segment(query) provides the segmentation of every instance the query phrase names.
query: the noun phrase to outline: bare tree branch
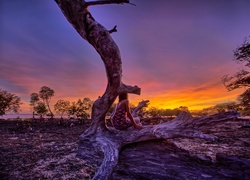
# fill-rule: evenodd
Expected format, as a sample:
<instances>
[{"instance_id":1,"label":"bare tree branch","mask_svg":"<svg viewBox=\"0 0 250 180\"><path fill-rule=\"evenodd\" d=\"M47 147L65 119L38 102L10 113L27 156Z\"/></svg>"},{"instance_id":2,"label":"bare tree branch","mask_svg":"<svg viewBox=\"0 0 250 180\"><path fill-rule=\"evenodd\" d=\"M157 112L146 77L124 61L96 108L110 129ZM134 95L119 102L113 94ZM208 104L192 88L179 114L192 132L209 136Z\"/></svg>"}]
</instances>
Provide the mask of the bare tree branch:
<instances>
[{"instance_id":1,"label":"bare tree branch","mask_svg":"<svg viewBox=\"0 0 250 180\"><path fill-rule=\"evenodd\" d=\"M117 26L114 26L114 28L110 30L109 31L110 34L114 32L117 32L117 28L116 30Z\"/></svg>"},{"instance_id":2,"label":"bare tree branch","mask_svg":"<svg viewBox=\"0 0 250 180\"><path fill-rule=\"evenodd\" d=\"M244 87L250 87L250 79L249 70L241 69L241 70L234 75L231 76L227 75L226 75L222 77L222 81L225 87L230 91L232 91L232 90ZM249 38L246 38L241 46L236 48L236 49L234 52L234 60L239 63L245 63L245 67L248 69L250 68L250 42Z\"/></svg>"},{"instance_id":3,"label":"bare tree branch","mask_svg":"<svg viewBox=\"0 0 250 180\"><path fill-rule=\"evenodd\" d=\"M149 100L144 100L140 102L139 102L137 107L132 111L132 116L134 117L138 116L138 111L142 109L143 107L147 107L149 102Z\"/></svg>"},{"instance_id":4,"label":"bare tree branch","mask_svg":"<svg viewBox=\"0 0 250 180\"><path fill-rule=\"evenodd\" d=\"M100 5L111 4L120 4L129 3L129 0L101 0L99 1L92 1L86 2L86 6Z\"/></svg>"}]
</instances>

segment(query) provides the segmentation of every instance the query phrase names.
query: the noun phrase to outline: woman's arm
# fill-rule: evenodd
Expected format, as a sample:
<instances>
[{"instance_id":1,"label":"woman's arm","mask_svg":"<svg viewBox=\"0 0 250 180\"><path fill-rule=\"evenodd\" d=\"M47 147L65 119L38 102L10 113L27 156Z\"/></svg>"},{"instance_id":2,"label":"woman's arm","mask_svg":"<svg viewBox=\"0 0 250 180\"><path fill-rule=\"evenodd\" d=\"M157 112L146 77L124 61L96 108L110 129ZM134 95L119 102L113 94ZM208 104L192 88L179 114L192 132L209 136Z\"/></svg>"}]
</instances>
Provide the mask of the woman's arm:
<instances>
[{"instance_id":1,"label":"woman's arm","mask_svg":"<svg viewBox=\"0 0 250 180\"><path fill-rule=\"evenodd\" d=\"M126 102L125 101L127 115L131 121L133 126L138 129L142 129L143 128L142 125L138 125L133 118L133 117L131 113L129 105L129 101L127 99Z\"/></svg>"}]
</instances>

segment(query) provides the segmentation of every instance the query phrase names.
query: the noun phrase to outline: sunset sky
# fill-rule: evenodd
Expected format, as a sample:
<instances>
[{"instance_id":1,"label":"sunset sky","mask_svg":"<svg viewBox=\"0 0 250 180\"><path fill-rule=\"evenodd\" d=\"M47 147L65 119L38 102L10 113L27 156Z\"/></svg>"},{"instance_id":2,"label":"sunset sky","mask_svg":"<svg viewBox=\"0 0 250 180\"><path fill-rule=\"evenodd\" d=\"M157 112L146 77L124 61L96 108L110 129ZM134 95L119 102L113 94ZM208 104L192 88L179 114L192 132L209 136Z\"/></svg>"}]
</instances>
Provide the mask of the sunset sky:
<instances>
[{"instance_id":1,"label":"sunset sky","mask_svg":"<svg viewBox=\"0 0 250 180\"><path fill-rule=\"evenodd\" d=\"M157 106L163 108L173 108L181 106L188 106L191 110L209 107L219 103L234 101L239 94L243 93L244 89L228 92L221 82L221 76L228 74L233 74L239 70L241 66L233 61L233 50L243 42L244 38L250 35L250 0L129 0L137 6L127 5L108 5L91 7L90 11L96 20L108 29L112 29L116 24L118 32L111 34L120 49L123 63L123 83L131 85L137 85L143 89L140 96L130 95L130 102L136 103L144 99L150 99L150 106ZM89 97L92 101L104 93L107 81L103 63L93 47L80 37L64 16L57 5L53 0L0 0L0 89L13 93L21 97L24 104L21 108L24 113L32 112L29 107L30 94L39 91L42 86L48 86L55 91L52 104L61 99L75 101L80 98Z\"/></svg>"}]
</instances>

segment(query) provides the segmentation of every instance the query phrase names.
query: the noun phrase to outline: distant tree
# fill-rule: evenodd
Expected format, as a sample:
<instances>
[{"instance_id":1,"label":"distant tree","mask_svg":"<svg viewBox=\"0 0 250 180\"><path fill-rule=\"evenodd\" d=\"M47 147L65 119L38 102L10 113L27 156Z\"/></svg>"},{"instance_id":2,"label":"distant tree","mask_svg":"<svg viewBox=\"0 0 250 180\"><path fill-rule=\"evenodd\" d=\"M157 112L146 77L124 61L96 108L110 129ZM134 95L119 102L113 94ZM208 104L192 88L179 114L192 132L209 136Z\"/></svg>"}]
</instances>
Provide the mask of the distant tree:
<instances>
[{"instance_id":1,"label":"distant tree","mask_svg":"<svg viewBox=\"0 0 250 180\"><path fill-rule=\"evenodd\" d=\"M226 112L227 106L225 103L220 103L222 104L218 104L213 107L220 113Z\"/></svg>"},{"instance_id":2,"label":"distant tree","mask_svg":"<svg viewBox=\"0 0 250 180\"><path fill-rule=\"evenodd\" d=\"M220 103L210 107L202 109L200 112L197 113L199 114L203 116L204 116L220 113L227 112L233 110L237 111L238 109L239 111L239 107L237 103L237 102L232 101L230 102Z\"/></svg>"},{"instance_id":3,"label":"distant tree","mask_svg":"<svg viewBox=\"0 0 250 180\"><path fill-rule=\"evenodd\" d=\"M48 111L44 103L42 102L38 102L34 108L35 111L40 117L41 120L45 114L46 115Z\"/></svg>"},{"instance_id":4,"label":"distant tree","mask_svg":"<svg viewBox=\"0 0 250 180\"><path fill-rule=\"evenodd\" d=\"M20 111L20 106L22 103L20 97L16 96L16 95L0 89L0 116L5 115L6 112L10 112L11 111L16 113Z\"/></svg>"},{"instance_id":5,"label":"distant tree","mask_svg":"<svg viewBox=\"0 0 250 180\"><path fill-rule=\"evenodd\" d=\"M76 102L72 102L71 106L69 108L68 113L69 117L72 116L76 116L78 118L85 119L90 118L91 109L93 104L93 101L90 100L90 98L85 98L82 100L80 99Z\"/></svg>"},{"instance_id":6,"label":"distant tree","mask_svg":"<svg viewBox=\"0 0 250 180\"><path fill-rule=\"evenodd\" d=\"M167 109L166 109L161 108L157 110L158 112L158 114L160 117L169 116Z\"/></svg>"},{"instance_id":7,"label":"distant tree","mask_svg":"<svg viewBox=\"0 0 250 180\"><path fill-rule=\"evenodd\" d=\"M33 113L33 120L35 117L35 107L39 101L39 97L38 93L32 93L30 96L31 100L30 101L30 106L32 107Z\"/></svg>"},{"instance_id":8,"label":"distant tree","mask_svg":"<svg viewBox=\"0 0 250 180\"><path fill-rule=\"evenodd\" d=\"M206 110L207 109L204 109L200 110L193 110L190 112L193 117L207 116L208 114Z\"/></svg>"},{"instance_id":9,"label":"distant tree","mask_svg":"<svg viewBox=\"0 0 250 180\"><path fill-rule=\"evenodd\" d=\"M143 110L146 112L143 112L144 116L142 117L159 117L168 116L173 117L171 116L176 116L182 111L184 111L189 112L188 107L184 106L180 106L179 108L169 109L164 109L156 107L151 107L146 110Z\"/></svg>"},{"instance_id":10,"label":"distant tree","mask_svg":"<svg viewBox=\"0 0 250 180\"><path fill-rule=\"evenodd\" d=\"M244 63L245 68L242 69L234 75L232 76L226 75L222 77L222 81L226 88L230 91L238 88L245 87L250 87L250 46L250 39L248 38L246 38L241 46L236 48L236 49L234 52L234 60L239 63Z\"/></svg>"},{"instance_id":11,"label":"distant tree","mask_svg":"<svg viewBox=\"0 0 250 180\"><path fill-rule=\"evenodd\" d=\"M160 116L159 111L160 110L156 107L152 107L148 108L148 109L146 113L146 116L151 117L155 117Z\"/></svg>"},{"instance_id":12,"label":"distant tree","mask_svg":"<svg viewBox=\"0 0 250 180\"><path fill-rule=\"evenodd\" d=\"M246 107L250 106L250 88L248 88L243 94L239 95L237 99L238 99L238 102L239 100L241 104Z\"/></svg>"},{"instance_id":13,"label":"distant tree","mask_svg":"<svg viewBox=\"0 0 250 180\"><path fill-rule=\"evenodd\" d=\"M178 116L181 111L180 107L178 108L174 108L173 111L174 115L177 116Z\"/></svg>"},{"instance_id":14,"label":"distant tree","mask_svg":"<svg viewBox=\"0 0 250 180\"><path fill-rule=\"evenodd\" d=\"M165 116L171 116L169 117L176 116L177 115L175 111L171 109L165 109Z\"/></svg>"},{"instance_id":15,"label":"distant tree","mask_svg":"<svg viewBox=\"0 0 250 180\"><path fill-rule=\"evenodd\" d=\"M179 107L180 111L184 111L189 112L188 107L186 106L181 106Z\"/></svg>"},{"instance_id":16,"label":"distant tree","mask_svg":"<svg viewBox=\"0 0 250 180\"><path fill-rule=\"evenodd\" d=\"M235 60L240 62L244 62L248 63L245 65L248 67L250 67L250 63L249 65L250 61L250 39L247 38L246 37L242 45L235 50L234 53ZM248 37L250 38L250 36Z\"/></svg>"},{"instance_id":17,"label":"distant tree","mask_svg":"<svg viewBox=\"0 0 250 180\"><path fill-rule=\"evenodd\" d=\"M50 104L51 99L54 95L55 94L54 90L46 86L44 86L42 87L41 88L39 92L39 96L43 101L43 103L47 106L48 110L50 113L51 118L53 119L53 115L54 116L50 108L49 102Z\"/></svg>"},{"instance_id":18,"label":"distant tree","mask_svg":"<svg viewBox=\"0 0 250 180\"><path fill-rule=\"evenodd\" d=\"M70 116L75 116L77 111L77 107L75 102L72 102L72 106L71 104L68 110L68 115L70 119Z\"/></svg>"},{"instance_id":19,"label":"distant tree","mask_svg":"<svg viewBox=\"0 0 250 180\"><path fill-rule=\"evenodd\" d=\"M243 109L242 110L242 114L245 115L250 115L250 88L248 88L243 94L239 95L237 99L240 103L240 105L241 105Z\"/></svg>"},{"instance_id":20,"label":"distant tree","mask_svg":"<svg viewBox=\"0 0 250 180\"><path fill-rule=\"evenodd\" d=\"M70 102L66 100L58 100L56 104L54 106L55 112L59 114L61 117L61 119L63 119L62 117L63 115L68 113L70 108Z\"/></svg>"},{"instance_id":21,"label":"distant tree","mask_svg":"<svg viewBox=\"0 0 250 180\"><path fill-rule=\"evenodd\" d=\"M91 98L84 98L83 100L79 99L76 104L76 114L74 114L78 117L77 118L85 119L90 118L90 111L92 107L93 103L90 99Z\"/></svg>"},{"instance_id":22,"label":"distant tree","mask_svg":"<svg viewBox=\"0 0 250 180\"><path fill-rule=\"evenodd\" d=\"M202 109L202 114L206 116L218 113L217 108L216 110L215 106L210 106L212 107L209 107Z\"/></svg>"}]
</instances>

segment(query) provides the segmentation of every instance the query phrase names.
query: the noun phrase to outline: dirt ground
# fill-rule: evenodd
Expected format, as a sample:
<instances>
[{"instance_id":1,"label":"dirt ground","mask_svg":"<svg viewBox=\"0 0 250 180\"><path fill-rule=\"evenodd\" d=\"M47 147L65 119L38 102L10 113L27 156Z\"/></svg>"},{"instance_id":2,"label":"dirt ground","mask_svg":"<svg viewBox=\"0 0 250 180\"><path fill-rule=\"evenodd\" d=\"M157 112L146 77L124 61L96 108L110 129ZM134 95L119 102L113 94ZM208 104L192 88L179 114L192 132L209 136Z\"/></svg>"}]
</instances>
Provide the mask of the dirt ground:
<instances>
[{"instance_id":1,"label":"dirt ground","mask_svg":"<svg viewBox=\"0 0 250 180\"><path fill-rule=\"evenodd\" d=\"M62 123L58 120L49 121L29 120L24 121L20 120L0 120L0 180L6 180L55 179L91 179L98 168L95 164L90 164L81 159L76 156L77 144L80 136L89 125L90 121L71 121L67 120ZM178 147L189 151L191 155L195 155L200 158L206 160L216 161L216 154L221 153L229 155L234 155L248 159L250 159L250 128L244 128L244 124L246 124L246 120L241 120L237 121L232 121L216 125L211 129L206 129L204 126L203 132L215 135L219 137L219 141L211 143L200 139L177 139L173 141ZM150 153L154 153L154 149L150 149ZM138 153L142 153L143 149ZM119 170L120 165L118 165Z\"/></svg>"},{"instance_id":2,"label":"dirt ground","mask_svg":"<svg viewBox=\"0 0 250 180\"><path fill-rule=\"evenodd\" d=\"M4 120L0 120L0 137L1 141L0 146L0 180L12 180L47 179L90 179L96 170L96 167L92 167L92 165L88 164L83 160L76 157L77 143L80 135L89 123L69 122L60 125L58 120L42 122L40 121L30 121L32 120L25 121L17 120L10 121Z\"/></svg>"},{"instance_id":3,"label":"dirt ground","mask_svg":"<svg viewBox=\"0 0 250 180\"><path fill-rule=\"evenodd\" d=\"M200 129L203 133L210 134L214 135L214 136L218 137L218 141L214 142L205 141L202 139L187 139L183 138L175 139L174 141L177 146L190 152L190 154L203 156L210 157L213 162L217 161L216 160L216 154L221 153L231 156L236 156L246 158L250 160L250 126L245 126L250 123L250 119L240 119L236 120L228 121L214 124L213 128L209 128L203 127Z\"/></svg>"}]
</instances>

